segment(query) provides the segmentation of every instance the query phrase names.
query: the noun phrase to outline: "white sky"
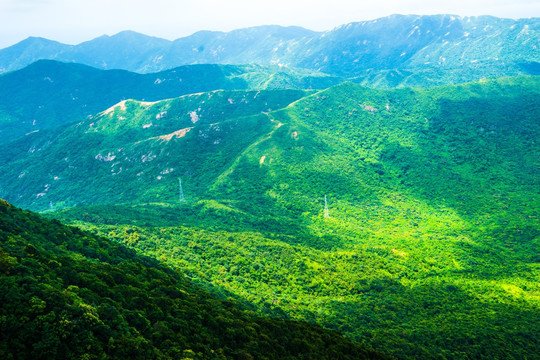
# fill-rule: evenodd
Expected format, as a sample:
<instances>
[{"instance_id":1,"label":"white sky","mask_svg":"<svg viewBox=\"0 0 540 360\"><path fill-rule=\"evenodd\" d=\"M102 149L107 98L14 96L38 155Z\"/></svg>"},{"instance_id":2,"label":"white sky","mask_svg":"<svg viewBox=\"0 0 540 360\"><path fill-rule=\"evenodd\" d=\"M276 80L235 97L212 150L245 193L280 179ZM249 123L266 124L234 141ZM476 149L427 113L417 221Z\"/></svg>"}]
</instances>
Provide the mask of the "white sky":
<instances>
[{"instance_id":1,"label":"white sky","mask_svg":"<svg viewBox=\"0 0 540 360\"><path fill-rule=\"evenodd\" d=\"M475 15L489 15L511 18L540 17L540 0L333 0L274 0L270 1L246 0L28 0L0 0L0 49L12 45L30 36L39 36L69 44L76 44L104 34L112 35L124 30L132 30L149 35L173 40L201 30L212 30L227 31L250 26L276 24L285 26L295 25L318 31L329 30L340 25L356 21L369 20L393 14L452 14L468 16Z\"/></svg>"}]
</instances>

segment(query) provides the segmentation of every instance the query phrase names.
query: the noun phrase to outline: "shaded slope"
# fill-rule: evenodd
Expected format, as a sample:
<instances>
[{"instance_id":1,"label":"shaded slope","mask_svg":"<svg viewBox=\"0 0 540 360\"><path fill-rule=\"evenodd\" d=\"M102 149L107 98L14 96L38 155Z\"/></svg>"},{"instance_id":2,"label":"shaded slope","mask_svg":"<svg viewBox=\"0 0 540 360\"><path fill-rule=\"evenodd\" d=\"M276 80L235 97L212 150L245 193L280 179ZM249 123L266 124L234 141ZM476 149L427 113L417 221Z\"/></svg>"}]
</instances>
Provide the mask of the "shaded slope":
<instances>
[{"instance_id":1,"label":"shaded slope","mask_svg":"<svg viewBox=\"0 0 540 360\"><path fill-rule=\"evenodd\" d=\"M38 359L83 357L87 358L138 359L156 358L167 359L186 357L194 359L337 359L376 359L384 357L371 351L367 351L336 333L327 331L315 326L292 321L263 319L241 310L232 302L219 300L191 284L179 273L120 245L71 227L66 227L55 221L47 221L35 214L21 211L2 200L0 206L0 297L2 302L0 330L2 334L0 342L0 355L4 358L33 358Z\"/></svg>"}]
</instances>

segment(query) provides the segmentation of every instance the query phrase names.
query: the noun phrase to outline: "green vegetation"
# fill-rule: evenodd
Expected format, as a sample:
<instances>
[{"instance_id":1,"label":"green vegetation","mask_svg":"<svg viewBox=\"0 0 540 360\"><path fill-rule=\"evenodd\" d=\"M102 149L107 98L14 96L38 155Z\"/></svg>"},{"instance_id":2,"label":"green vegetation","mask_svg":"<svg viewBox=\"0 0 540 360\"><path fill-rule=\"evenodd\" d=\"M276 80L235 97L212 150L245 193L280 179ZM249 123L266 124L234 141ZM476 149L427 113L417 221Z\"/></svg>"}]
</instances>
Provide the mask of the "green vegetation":
<instances>
[{"instance_id":1,"label":"green vegetation","mask_svg":"<svg viewBox=\"0 0 540 360\"><path fill-rule=\"evenodd\" d=\"M493 359L524 358L533 356L538 350L537 338L539 331L536 319L538 311L538 270L532 270L530 255L520 248L520 255L515 255L497 238L491 246L480 243L482 236L468 229L452 240L446 232L440 235L432 233L415 241L409 236L402 240L400 236L367 239L358 244L343 244L343 238L329 233L319 237L276 235L251 231L219 231L181 226L162 227L122 225L121 208L106 209L85 209L94 216L116 221L116 225L77 224L124 243L141 251L180 267L199 285L212 284L212 291L223 297L234 295L241 302L254 304L260 313L270 316L290 317L320 324L328 328L337 329L358 342L392 354L399 358L478 358ZM218 221L211 222L207 216L205 223L209 226L220 226ZM125 222L137 222L132 212ZM155 210L155 218L164 214ZM152 210L145 208L146 216Z\"/></svg>"},{"instance_id":2,"label":"green vegetation","mask_svg":"<svg viewBox=\"0 0 540 360\"><path fill-rule=\"evenodd\" d=\"M311 71L273 66L243 65L201 65L183 66L167 71L150 74L138 74L120 70L105 71L78 64L66 64L55 61L42 60L35 63L21 70L0 75L0 93L10 95L0 98L0 142L7 143L28 133L54 128L58 126L83 120L125 99L136 99L142 101L154 101L177 97L183 95L216 90L265 89L322 89L339 83L340 79Z\"/></svg>"},{"instance_id":3,"label":"green vegetation","mask_svg":"<svg viewBox=\"0 0 540 360\"><path fill-rule=\"evenodd\" d=\"M128 32L102 37L75 47L34 38L0 51L0 71L16 69L41 57L135 70L142 74L44 60L0 77L0 116L0 199L0 233L0 358L303 359L374 359L386 356L405 359L534 359L540 354L540 143L540 76L540 72L538 19L513 20L484 17L396 16L345 25L322 34L295 27L264 26L228 32L200 32L173 42ZM8 204L42 212L49 220ZM204 63L249 63L255 65L209 65ZM180 178L185 199L178 199ZM324 216L326 198L330 216Z\"/></svg>"},{"instance_id":4,"label":"green vegetation","mask_svg":"<svg viewBox=\"0 0 540 360\"><path fill-rule=\"evenodd\" d=\"M3 146L0 152L0 164L4 171L1 183L0 196L11 202L37 210L48 209L51 200L57 208L102 203L165 201L171 201L176 198L178 177L185 177L186 190L191 197L194 191L202 194L227 166L231 166L245 149L279 125L262 112L283 107L311 92L296 90L267 90L263 91L221 91L191 95L155 103L143 103L135 101L126 101L88 120L49 132L39 132Z\"/></svg>"},{"instance_id":5,"label":"green vegetation","mask_svg":"<svg viewBox=\"0 0 540 360\"><path fill-rule=\"evenodd\" d=\"M17 199L26 206L47 211L50 200L57 209L77 203L93 206L69 208L49 215L84 227L183 270L197 284L222 297L232 297L266 315L304 320L337 330L361 344L403 358L467 358L508 359L533 358L538 352L540 329L536 320L540 305L538 168L540 127L538 120L539 78L519 77L428 89L373 90L349 83L318 92L281 91L207 93L149 105L130 101L79 125L64 129L61 136L33 140L44 148L1 165L14 179L25 169L29 172L22 177L27 193ZM67 158L76 171L60 173L57 183L49 180L58 174L52 159ZM2 181L3 196L11 196L24 186ZM177 203L177 185L181 175L187 202ZM329 198L330 218L323 218L323 195ZM142 127L167 110L158 127ZM167 140L158 137L190 127ZM197 123L191 121L190 109L197 109Z\"/></svg>"},{"instance_id":6,"label":"green vegetation","mask_svg":"<svg viewBox=\"0 0 540 360\"><path fill-rule=\"evenodd\" d=\"M5 359L71 359L75 358L94 359L358 359L382 359L387 357L364 349L339 335L316 326L294 321L265 319L257 316L251 311L241 310L235 302L220 300L188 282L181 273L150 258L141 256L123 246L72 227L67 227L56 221L47 221L35 214L20 210L0 200L0 334L0 358Z\"/></svg>"}]
</instances>

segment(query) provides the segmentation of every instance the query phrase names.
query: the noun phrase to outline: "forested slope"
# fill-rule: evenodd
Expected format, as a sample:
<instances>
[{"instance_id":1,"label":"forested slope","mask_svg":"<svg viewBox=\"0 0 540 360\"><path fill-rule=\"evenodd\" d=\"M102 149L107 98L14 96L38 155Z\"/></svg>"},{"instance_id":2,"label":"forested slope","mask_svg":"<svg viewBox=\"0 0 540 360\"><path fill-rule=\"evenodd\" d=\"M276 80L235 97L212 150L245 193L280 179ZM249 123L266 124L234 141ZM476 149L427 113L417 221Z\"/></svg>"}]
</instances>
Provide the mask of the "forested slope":
<instances>
[{"instance_id":1,"label":"forested slope","mask_svg":"<svg viewBox=\"0 0 540 360\"><path fill-rule=\"evenodd\" d=\"M520 77L429 89L373 90L349 83L304 96L281 109L234 120L238 127L226 127L227 122L214 123L214 132L204 132L197 127L165 143L167 151L154 152L153 167L175 170L133 189L122 204L106 204L100 189L77 195L72 189L63 193L93 199L95 206L71 208L51 215L68 220L183 268L198 284L213 284L212 291L222 295L232 294L269 315L286 315L343 331L349 337L402 358L426 358L459 357L499 359L531 357L539 351L536 339L540 330L535 320L539 307L538 238L539 230L538 157L539 117L537 104L540 88L536 77ZM186 202L178 202L178 174L181 174ZM245 142L234 141L234 155L225 144L238 133ZM324 194L328 199L330 218L324 218ZM129 188L132 179L113 177ZM249 133L244 131L255 118L258 122ZM135 125L145 118L138 115L131 118ZM191 146L202 140L207 146ZM99 120L114 119L119 113Z\"/></svg>"},{"instance_id":2,"label":"forested slope","mask_svg":"<svg viewBox=\"0 0 540 360\"><path fill-rule=\"evenodd\" d=\"M335 333L316 326L294 321L266 319L241 309L233 302L221 300L193 285L185 279L180 269L174 270L148 257L141 256L124 246L55 221L48 221L35 214L18 209L2 200L0 206L0 356L4 359L71 359L75 358L96 359L290 359L382 359L387 357L365 349Z\"/></svg>"},{"instance_id":3,"label":"forested slope","mask_svg":"<svg viewBox=\"0 0 540 360\"><path fill-rule=\"evenodd\" d=\"M270 66L246 65L221 65L209 64L178 67L167 71L147 74L141 74L120 70L101 70L84 65L45 60L41 60L23 69L0 75L0 93L8 95L0 97L0 143L7 143L27 134L48 129L83 120L124 100L155 101L178 97L183 95L215 90L282 89L322 89L339 83L341 79L312 71Z\"/></svg>"}]
</instances>

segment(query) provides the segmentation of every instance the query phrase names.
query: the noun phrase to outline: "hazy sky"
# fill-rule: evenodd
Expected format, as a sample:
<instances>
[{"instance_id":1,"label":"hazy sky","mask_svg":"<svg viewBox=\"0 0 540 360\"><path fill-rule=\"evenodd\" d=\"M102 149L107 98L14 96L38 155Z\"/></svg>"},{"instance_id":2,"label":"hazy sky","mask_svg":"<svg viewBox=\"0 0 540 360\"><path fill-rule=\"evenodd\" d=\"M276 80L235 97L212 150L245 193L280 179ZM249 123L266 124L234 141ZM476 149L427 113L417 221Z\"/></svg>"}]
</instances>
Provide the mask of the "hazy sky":
<instances>
[{"instance_id":1,"label":"hazy sky","mask_svg":"<svg viewBox=\"0 0 540 360\"><path fill-rule=\"evenodd\" d=\"M0 49L12 45L30 36L39 36L69 44L76 44L104 34L112 35L123 30L131 30L171 40L191 34L199 30L214 30L227 31L250 26L274 24L281 25L298 25L314 30L329 30L339 25L355 21L368 20L394 14L432 14L489 15L512 18L540 17L540 0L334 0L274 0L270 1L242 0L0 0Z\"/></svg>"}]
</instances>

